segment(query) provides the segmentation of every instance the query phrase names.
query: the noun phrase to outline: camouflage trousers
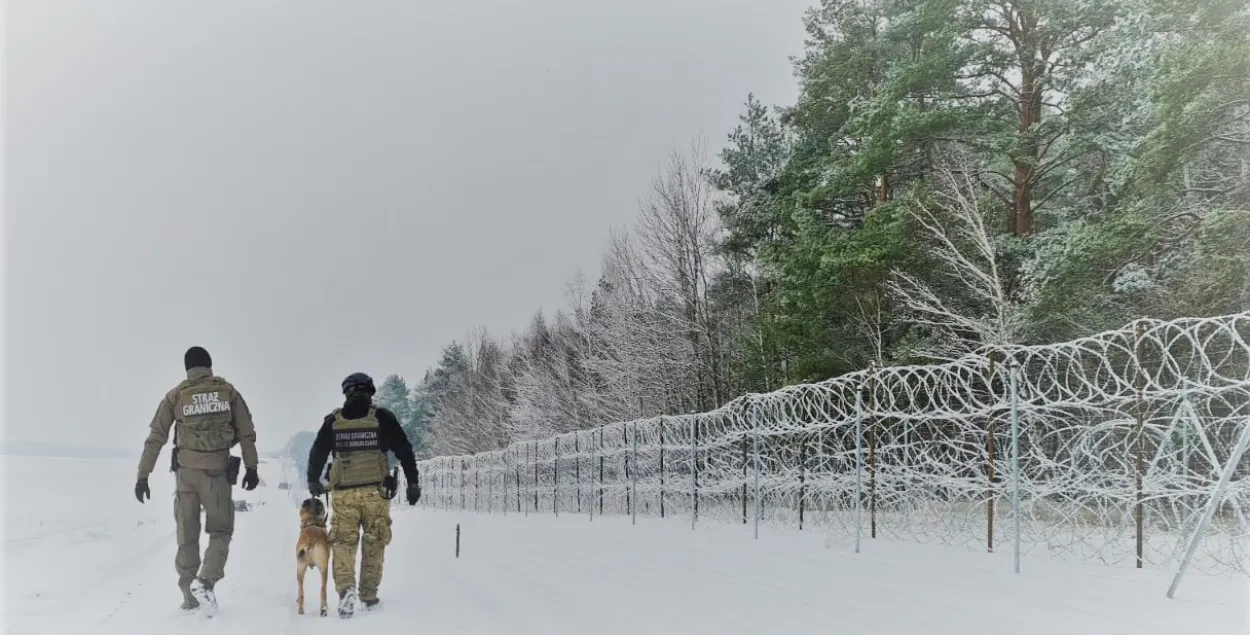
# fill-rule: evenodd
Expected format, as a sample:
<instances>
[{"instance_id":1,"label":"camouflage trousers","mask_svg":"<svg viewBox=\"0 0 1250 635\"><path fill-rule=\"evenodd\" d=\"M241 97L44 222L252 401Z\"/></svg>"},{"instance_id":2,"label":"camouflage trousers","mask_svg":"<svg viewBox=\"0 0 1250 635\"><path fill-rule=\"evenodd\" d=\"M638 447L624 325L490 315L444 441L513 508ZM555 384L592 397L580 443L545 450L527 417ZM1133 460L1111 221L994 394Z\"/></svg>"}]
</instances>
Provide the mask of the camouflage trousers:
<instances>
[{"instance_id":1,"label":"camouflage trousers","mask_svg":"<svg viewBox=\"0 0 1250 635\"><path fill-rule=\"evenodd\" d=\"M331 492L332 515L329 539L332 544L333 559L332 570L336 589L339 594L356 584L355 563L358 542L361 553L359 596L361 600L375 600L381 582L385 548L391 541L390 501L383 498L379 487L361 487Z\"/></svg>"},{"instance_id":2,"label":"camouflage trousers","mask_svg":"<svg viewBox=\"0 0 1250 635\"><path fill-rule=\"evenodd\" d=\"M232 498L232 489L224 470L205 470L181 467L177 469L174 508L178 549L174 558L181 585L186 585L197 575L211 585L224 577L224 570L234 529L235 514ZM201 507L205 518L203 529L208 536L208 544L204 553L202 570L200 553Z\"/></svg>"}]
</instances>

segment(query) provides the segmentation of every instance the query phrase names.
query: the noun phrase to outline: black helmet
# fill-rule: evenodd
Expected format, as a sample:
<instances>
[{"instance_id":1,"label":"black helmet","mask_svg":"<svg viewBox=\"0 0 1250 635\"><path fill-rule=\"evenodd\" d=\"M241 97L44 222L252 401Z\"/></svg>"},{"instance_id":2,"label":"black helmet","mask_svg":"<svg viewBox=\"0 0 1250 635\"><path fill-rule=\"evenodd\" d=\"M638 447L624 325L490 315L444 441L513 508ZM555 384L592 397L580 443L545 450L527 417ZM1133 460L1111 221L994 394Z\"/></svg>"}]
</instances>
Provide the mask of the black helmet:
<instances>
[{"instance_id":1,"label":"black helmet","mask_svg":"<svg viewBox=\"0 0 1250 635\"><path fill-rule=\"evenodd\" d=\"M366 374L357 372L350 375L345 378L342 383L342 390L344 395L356 392L362 391L372 396L376 391L372 378Z\"/></svg>"}]
</instances>

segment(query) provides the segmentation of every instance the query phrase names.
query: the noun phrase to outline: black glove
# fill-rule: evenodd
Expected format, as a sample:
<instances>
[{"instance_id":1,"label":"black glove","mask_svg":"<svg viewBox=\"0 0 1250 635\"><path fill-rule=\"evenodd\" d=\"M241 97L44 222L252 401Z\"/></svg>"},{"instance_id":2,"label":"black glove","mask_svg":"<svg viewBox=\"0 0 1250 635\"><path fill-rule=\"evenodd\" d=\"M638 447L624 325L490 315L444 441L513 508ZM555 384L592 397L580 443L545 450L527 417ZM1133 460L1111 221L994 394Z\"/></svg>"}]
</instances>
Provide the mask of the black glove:
<instances>
[{"instance_id":1,"label":"black glove","mask_svg":"<svg viewBox=\"0 0 1250 635\"><path fill-rule=\"evenodd\" d=\"M319 479L309 480L308 487L309 492L314 498L325 494L325 490Z\"/></svg>"},{"instance_id":2,"label":"black glove","mask_svg":"<svg viewBox=\"0 0 1250 635\"><path fill-rule=\"evenodd\" d=\"M258 474L255 468L247 468L242 483L243 490L250 491L256 488L259 482Z\"/></svg>"},{"instance_id":3,"label":"black glove","mask_svg":"<svg viewBox=\"0 0 1250 635\"><path fill-rule=\"evenodd\" d=\"M384 497L388 500L393 499L397 491L398 484L396 478L388 474L383 480L382 484L384 491Z\"/></svg>"},{"instance_id":4,"label":"black glove","mask_svg":"<svg viewBox=\"0 0 1250 635\"><path fill-rule=\"evenodd\" d=\"M135 487L135 493L136 497L141 504L144 503L145 497L150 500L150 490L148 484L147 478L142 477L137 480Z\"/></svg>"},{"instance_id":5,"label":"black glove","mask_svg":"<svg viewBox=\"0 0 1250 635\"><path fill-rule=\"evenodd\" d=\"M409 483L406 493L407 501L409 505L414 505L419 501L421 494L421 489L419 483Z\"/></svg>"}]
</instances>

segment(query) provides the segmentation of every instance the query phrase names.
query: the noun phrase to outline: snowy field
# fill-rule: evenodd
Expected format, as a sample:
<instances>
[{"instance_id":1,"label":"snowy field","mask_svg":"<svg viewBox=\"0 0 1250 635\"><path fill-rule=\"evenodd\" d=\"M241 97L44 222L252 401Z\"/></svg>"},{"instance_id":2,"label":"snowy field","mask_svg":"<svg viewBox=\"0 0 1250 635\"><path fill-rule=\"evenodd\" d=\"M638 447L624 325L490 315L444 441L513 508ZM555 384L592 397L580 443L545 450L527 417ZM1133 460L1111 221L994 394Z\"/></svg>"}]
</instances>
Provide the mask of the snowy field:
<instances>
[{"instance_id":1,"label":"snowy field","mask_svg":"<svg viewBox=\"0 0 1250 635\"><path fill-rule=\"evenodd\" d=\"M226 578L217 587L221 613L212 621L181 613L173 561L175 548L171 474L159 470L151 477L152 499L142 506L133 499L134 460L2 457L4 486L4 562L0 631L17 634L102 633L282 633L577 634L818 633L917 635L1238 634L1249 633L1245 580L1187 575L1174 601L1164 597L1171 573L1025 559L1021 576L1012 573L1010 553L992 555L939 547L865 540L861 555L840 546L825 548L822 534L762 530L758 542L743 525L708 523L692 531L687 521L607 517L477 514L398 505L380 593L382 607L345 623L334 616L334 590L330 590L331 617L317 617L319 575L306 577L306 616L295 614L294 543L298 525L290 495L276 488L284 469L272 459L261 465L262 487L235 495L253 502L253 510L238 513ZM461 557L454 555L457 523L461 529Z\"/></svg>"}]
</instances>

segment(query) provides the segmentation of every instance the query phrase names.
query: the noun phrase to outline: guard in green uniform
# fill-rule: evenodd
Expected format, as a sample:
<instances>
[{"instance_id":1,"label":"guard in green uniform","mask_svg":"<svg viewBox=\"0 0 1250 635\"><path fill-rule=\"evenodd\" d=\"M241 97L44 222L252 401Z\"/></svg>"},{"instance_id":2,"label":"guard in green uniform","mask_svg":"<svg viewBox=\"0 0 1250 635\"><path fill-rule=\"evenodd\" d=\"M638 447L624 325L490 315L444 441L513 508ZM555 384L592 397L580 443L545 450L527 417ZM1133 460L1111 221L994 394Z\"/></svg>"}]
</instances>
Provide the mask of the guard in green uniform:
<instances>
[{"instance_id":1,"label":"guard in green uniform","mask_svg":"<svg viewBox=\"0 0 1250 635\"><path fill-rule=\"evenodd\" d=\"M190 347L183 356L187 377L165 395L154 415L139 463L135 494L141 504L150 496L148 478L173 427L174 443L171 466L176 478L174 505L178 547L175 559L179 587L184 597L183 610L197 609L203 600L216 609L214 586L223 578L234 527L232 488L237 478L238 457L230 457L229 450L235 445L241 445L243 463L247 471L242 482L245 490L252 490L258 485L256 435L248 404L232 384L211 371L212 359L202 347ZM204 529L209 538L202 565L199 547L202 511L205 518Z\"/></svg>"},{"instance_id":2,"label":"guard in green uniform","mask_svg":"<svg viewBox=\"0 0 1250 635\"><path fill-rule=\"evenodd\" d=\"M310 493L315 496L326 492L319 478L327 459L333 454L328 486L331 497L332 518L329 535L333 552L333 575L339 598L340 617L351 617L358 599L370 608L378 603L377 593L382 577L385 548L391 541L390 500L398 486L388 474L387 452L392 452L401 464L407 481L407 502L413 506L420 498L419 477L412 447L397 419L391 412L372 403L372 398L376 391L372 379L364 373L353 373L342 382L344 405L326 417L310 452L307 475ZM357 592L355 564L358 543L361 551L360 584Z\"/></svg>"}]
</instances>

